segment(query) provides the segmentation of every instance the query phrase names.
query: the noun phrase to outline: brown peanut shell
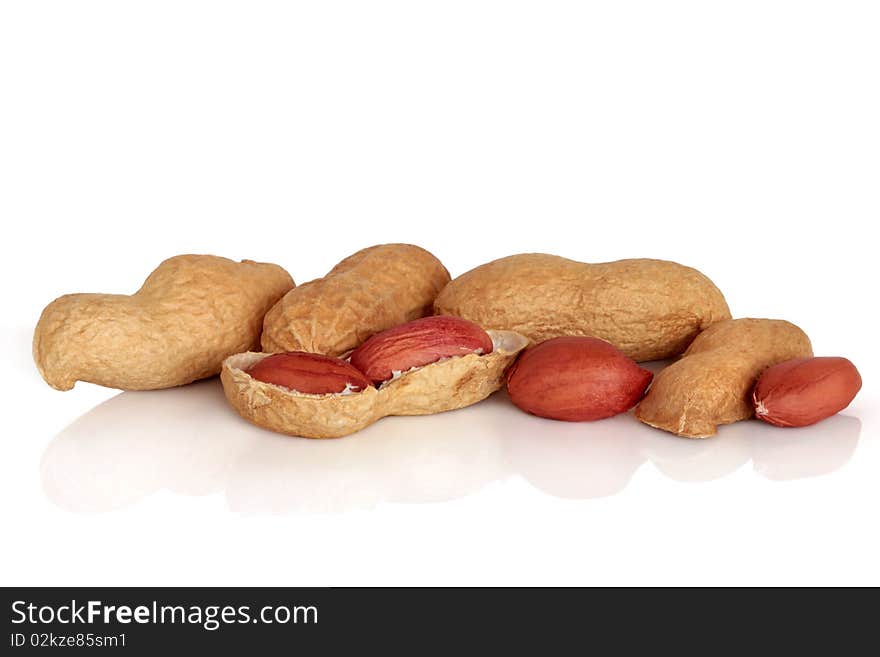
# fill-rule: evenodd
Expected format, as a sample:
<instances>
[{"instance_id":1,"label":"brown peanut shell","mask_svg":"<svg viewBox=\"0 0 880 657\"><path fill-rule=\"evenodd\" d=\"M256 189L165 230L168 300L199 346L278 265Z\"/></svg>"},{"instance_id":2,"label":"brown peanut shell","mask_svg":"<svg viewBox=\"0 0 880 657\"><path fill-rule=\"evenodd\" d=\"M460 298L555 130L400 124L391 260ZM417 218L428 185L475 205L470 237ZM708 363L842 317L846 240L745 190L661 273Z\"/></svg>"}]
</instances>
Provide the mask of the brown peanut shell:
<instances>
[{"instance_id":1,"label":"brown peanut shell","mask_svg":"<svg viewBox=\"0 0 880 657\"><path fill-rule=\"evenodd\" d=\"M70 390L78 380L125 390L147 390L173 387L218 374L226 356L258 346L264 314L295 284L289 274L277 265L246 260L239 262L211 255L181 255L165 260L153 271L135 294L69 294L56 299L44 309L34 332L33 354L38 370L49 385L60 390Z\"/></svg>"},{"instance_id":2,"label":"brown peanut shell","mask_svg":"<svg viewBox=\"0 0 880 657\"><path fill-rule=\"evenodd\" d=\"M537 343L560 336L590 336L607 340L636 361L664 359L680 354L703 329L717 321L730 318L730 311L722 294L712 282L697 270L667 260L633 259L597 264L583 263L548 254L521 254L507 257L482 265L453 280L435 300L435 313L461 316L486 328L519 332Z\"/></svg>"},{"instance_id":3,"label":"brown peanut shell","mask_svg":"<svg viewBox=\"0 0 880 657\"><path fill-rule=\"evenodd\" d=\"M527 346L528 340L517 333L489 331L494 347L492 352L484 355L470 354L441 361L406 372L377 388L371 387L359 392L318 395L303 394L253 379L246 370L270 354L266 353L242 353L227 358L223 365L221 379L227 400L242 417L257 425L280 433L309 438L335 438L351 434L388 415L426 415L469 406L489 396L503 385L504 372L519 352Z\"/></svg>"},{"instance_id":4,"label":"brown peanut shell","mask_svg":"<svg viewBox=\"0 0 880 657\"><path fill-rule=\"evenodd\" d=\"M355 348L373 334L405 322L431 314L433 301L450 279L448 272L439 260L426 250L410 244L386 244L366 248L341 261L325 277L305 283L284 296L266 315L263 326L262 345L263 352L302 351L339 356Z\"/></svg>"},{"instance_id":5,"label":"brown peanut shell","mask_svg":"<svg viewBox=\"0 0 880 657\"><path fill-rule=\"evenodd\" d=\"M717 426L751 418L754 413L751 395L756 380L764 370L778 363L795 358L813 356L810 340L800 328L784 320L743 318L715 323L698 336L680 359L656 375L647 395L636 408L635 417L645 424L689 438L706 438L716 434Z\"/></svg>"}]
</instances>

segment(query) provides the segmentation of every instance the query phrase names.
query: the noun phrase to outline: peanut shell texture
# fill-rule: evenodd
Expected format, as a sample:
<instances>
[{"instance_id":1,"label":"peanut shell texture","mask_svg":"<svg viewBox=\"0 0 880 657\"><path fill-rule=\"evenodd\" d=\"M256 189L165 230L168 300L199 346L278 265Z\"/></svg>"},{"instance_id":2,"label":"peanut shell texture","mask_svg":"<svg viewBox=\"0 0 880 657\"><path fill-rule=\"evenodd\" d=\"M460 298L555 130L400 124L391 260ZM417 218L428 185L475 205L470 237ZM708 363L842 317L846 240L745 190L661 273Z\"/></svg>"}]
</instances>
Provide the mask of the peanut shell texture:
<instances>
[{"instance_id":1,"label":"peanut shell texture","mask_svg":"<svg viewBox=\"0 0 880 657\"><path fill-rule=\"evenodd\" d=\"M499 259L477 267L453 280L440 294L435 303L435 314L456 315L475 322L487 329L510 330L523 334L536 343L563 336L598 337L611 343L635 361L666 359L681 354L700 332L715 322L730 318L730 312L723 295L710 279L695 269L670 261L647 259L633 259L597 264L588 264L549 254L520 254Z\"/></svg>"},{"instance_id":2,"label":"peanut shell texture","mask_svg":"<svg viewBox=\"0 0 880 657\"><path fill-rule=\"evenodd\" d=\"M688 438L706 438L716 434L718 426L750 418L754 415L752 392L758 377L768 368L791 359L813 356L810 340L798 326L783 320L744 318L715 323L696 338L681 358L659 372L645 397L636 408L635 417L646 424Z\"/></svg>"},{"instance_id":3,"label":"peanut shell texture","mask_svg":"<svg viewBox=\"0 0 880 657\"><path fill-rule=\"evenodd\" d=\"M33 335L33 356L38 370L48 384L59 390L70 390L78 380L124 390L148 390L174 387L218 374L224 359L230 355L258 346L264 314L295 284L289 274L277 265L246 260L239 262L212 255L179 255L164 261L151 273L138 291L132 295L87 293L65 295L50 303L42 313Z\"/></svg>"},{"instance_id":4,"label":"peanut shell texture","mask_svg":"<svg viewBox=\"0 0 880 657\"><path fill-rule=\"evenodd\" d=\"M410 244L384 244L363 249L337 264L325 277L308 282L290 291L267 314L264 321L262 339L262 352L306 351L339 357L355 348L373 334L414 319L432 314L432 305L438 293L450 280L448 272L439 260L426 250Z\"/></svg>"}]
</instances>

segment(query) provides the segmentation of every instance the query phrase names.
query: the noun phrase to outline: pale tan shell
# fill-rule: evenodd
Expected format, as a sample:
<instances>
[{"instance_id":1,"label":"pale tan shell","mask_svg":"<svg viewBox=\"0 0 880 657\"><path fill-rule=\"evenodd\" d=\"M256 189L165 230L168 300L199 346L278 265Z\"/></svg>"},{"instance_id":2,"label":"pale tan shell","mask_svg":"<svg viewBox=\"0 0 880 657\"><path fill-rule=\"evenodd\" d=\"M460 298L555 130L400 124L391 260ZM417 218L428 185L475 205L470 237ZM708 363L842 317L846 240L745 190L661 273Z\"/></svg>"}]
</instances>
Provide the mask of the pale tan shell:
<instances>
[{"instance_id":1,"label":"pale tan shell","mask_svg":"<svg viewBox=\"0 0 880 657\"><path fill-rule=\"evenodd\" d=\"M722 294L712 282L697 270L669 261L646 259L634 259L598 264L587 264L548 254L521 254L503 258L480 266L453 280L435 300L435 313L460 316L487 328L516 331L536 342L567 335L598 337L610 342L636 361L665 359L682 353L699 332L714 322L730 318L730 312Z\"/></svg>"},{"instance_id":2,"label":"pale tan shell","mask_svg":"<svg viewBox=\"0 0 880 657\"><path fill-rule=\"evenodd\" d=\"M494 347L493 352L485 355L471 354L441 361L406 372L377 388L371 387L359 392L319 395L304 394L254 379L245 371L270 354L249 352L230 356L223 364L221 379L227 399L242 417L262 427L285 434L310 438L334 438L351 434L388 415L425 415L465 407L484 399L502 386L505 370L529 341L517 333L489 331Z\"/></svg>"},{"instance_id":3,"label":"pale tan shell","mask_svg":"<svg viewBox=\"0 0 880 657\"><path fill-rule=\"evenodd\" d=\"M239 262L211 255L180 255L164 261L148 277L138 292L132 295L104 294L70 294L56 299L44 309L34 332L33 356L41 375L55 389L70 390L78 380L125 390L143 390L173 387L218 374L226 356L258 346L263 317L268 309L295 285L289 274L277 265L246 260Z\"/></svg>"},{"instance_id":4,"label":"pale tan shell","mask_svg":"<svg viewBox=\"0 0 880 657\"><path fill-rule=\"evenodd\" d=\"M262 338L263 352L304 351L339 356L353 349L373 334L411 320L431 314L433 301L450 279L448 272L439 260L426 250L410 244L386 244L366 248L341 261L324 277L304 284L291 291L265 315Z\"/></svg>"},{"instance_id":5,"label":"pale tan shell","mask_svg":"<svg viewBox=\"0 0 880 657\"><path fill-rule=\"evenodd\" d=\"M744 318L719 322L709 327L698 336L680 359L657 374L646 396L636 408L635 415L643 423L689 438L703 438L715 435L718 426L753 417L751 393L758 376L769 367L789 359L812 356L811 341L800 328L784 320Z\"/></svg>"}]
</instances>

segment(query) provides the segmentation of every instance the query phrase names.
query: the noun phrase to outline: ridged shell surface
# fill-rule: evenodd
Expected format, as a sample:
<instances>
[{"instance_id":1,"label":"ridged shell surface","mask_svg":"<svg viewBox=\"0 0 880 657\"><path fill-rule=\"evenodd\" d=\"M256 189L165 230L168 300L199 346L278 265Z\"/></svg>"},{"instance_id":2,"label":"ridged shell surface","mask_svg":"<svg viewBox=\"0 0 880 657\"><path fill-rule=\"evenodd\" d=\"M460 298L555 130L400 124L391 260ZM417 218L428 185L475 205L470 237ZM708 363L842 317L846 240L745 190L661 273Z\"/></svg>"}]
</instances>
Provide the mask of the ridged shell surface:
<instances>
[{"instance_id":1,"label":"ridged shell surface","mask_svg":"<svg viewBox=\"0 0 880 657\"><path fill-rule=\"evenodd\" d=\"M304 284L291 291L266 314L263 327L262 346L263 352L304 351L339 356L353 349L373 334L411 320L431 314L434 299L450 279L448 272L439 260L426 250L410 244L385 244L364 249L343 260L324 277Z\"/></svg>"},{"instance_id":2,"label":"ridged shell surface","mask_svg":"<svg viewBox=\"0 0 880 657\"><path fill-rule=\"evenodd\" d=\"M591 336L607 340L636 361L663 359L681 354L700 331L717 321L730 318L730 311L722 294L712 281L695 269L665 260L633 259L597 264L583 263L549 254L521 254L507 257L482 265L453 280L435 301L435 313L461 316L486 328L519 332L537 343L560 336Z\"/></svg>"},{"instance_id":3,"label":"ridged shell surface","mask_svg":"<svg viewBox=\"0 0 880 657\"><path fill-rule=\"evenodd\" d=\"M715 434L718 426L753 417L754 411L751 395L756 381L762 372L772 366L791 359L812 356L811 341L798 326L783 320L744 318L717 322L699 335L680 359L657 374L646 396L636 408L635 417L648 425L690 438L705 438Z\"/></svg>"},{"instance_id":4,"label":"ridged shell surface","mask_svg":"<svg viewBox=\"0 0 880 657\"><path fill-rule=\"evenodd\" d=\"M289 274L277 265L246 260L239 262L211 255L180 255L164 261L148 277L138 292L132 295L104 294L72 294L60 297L45 308L35 329L33 341L33 356L41 375L55 389L70 390L78 380L125 390L144 390L174 387L219 373L223 360L230 355L258 346L264 314L295 284Z\"/></svg>"}]
</instances>

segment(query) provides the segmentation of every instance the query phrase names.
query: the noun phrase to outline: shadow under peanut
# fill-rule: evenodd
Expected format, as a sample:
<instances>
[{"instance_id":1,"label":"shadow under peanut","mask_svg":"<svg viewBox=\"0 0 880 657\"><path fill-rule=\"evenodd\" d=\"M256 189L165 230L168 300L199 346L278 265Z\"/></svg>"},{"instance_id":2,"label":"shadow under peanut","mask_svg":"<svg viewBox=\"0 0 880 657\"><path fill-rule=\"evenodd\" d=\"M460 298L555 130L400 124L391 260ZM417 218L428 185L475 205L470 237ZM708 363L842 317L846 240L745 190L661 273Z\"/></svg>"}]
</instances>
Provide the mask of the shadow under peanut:
<instances>
[{"instance_id":1,"label":"shadow under peanut","mask_svg":"<svg viewBox=\"0 0 880 657\"><path fill-rule=\"evenodd\" d=\"M549 420L522 413L515 408L504 393L499 393L489 402L499 406L495 429L503 439L505 456L511 471L519 474L535 487L553 496L569 499L586 499L604 497L618 493L624 489L637 469L646 461L640 450L638 435L643 428L629 413L593 422L568 422Z\"/></svg>"},{"instance_id":2,"label":"shadow under peanut","mask_svg":"<svg viewBox=\"0 0 880 657\"><path fill-rule=\"evenodd\" d=\"M781 429L757 420L747 424L756 425L749 434L753 466L758 473L770 480L783 481L825 475L840 469L853 457L858 444L863 424L859 418L844 414L839 414L814 425L792 429Z\"/></svg>"},{"instance_id":3,"label":"shadow under peanut","mask_svg":"<svg viewBox=\"0 0 880 657\"><path fill-rule=\"evenodd\" d=\"M692 440L682 439L663 432L652 432L643 435L643 450L648 459L666 476L680 482L704 482L721 478L736 471L751 460L756 472L770 480L795 480L829 474L841 468L852 458L858 444L861 431L861 421L853 416L837 415L813 426L796 428L781 428L753 419L719 427L717 436L707 439Z\"/></svg>"},{"instance_id":4,"label":"shadow under peanut","mask_svg":"<svg viewBox=\"0 0 880 657\"><path fill-rule=\"evenodd\" d=\"M480 426L480 419L466 409L429 416L385 418L350 437L334 440L308 440L269 434L253 442L252 448L239 460L225 490L230 509L245 512L336 512L372 508L383 503L423 504L448 501L464 497L505 476L499 440Z\"/></svg>"},{"instance_id":5,"label":"shadow under peanut","mask_svg":"<svg viewBox=\"0 0 880 657\"><path fill-rule=\"evenodd\" d=\"M718 436L714 438L701 440L683 439L668 433L655 430L641 432L640 439L643 453L661 473L676 481L683 482L706 482L718 479L733 473L751 459L750 441L746 432L735 432L731 435ZM739 423L751 427L752 422ZM728 434L723 427L721 433Z\"/></svg>"},{"instance_id":6,"label":"shadow under peanut","mask_svg":"<svg viewBox=\"0 0 880 657\"><path fill-rule=\"evenodd\" d=\"M387 418L350 437L331 440L311 440L282 436L246 423L227 405L219 381L215 379L176 389L147 392L124 392L92 409L57 435L44 452L40 466L42 484L47 497L60 507L77 512L105 512L127 507L163 488L184 495L224 494L230 509L245 512L333 512L375 507L379 503L430 503L457 499L505 476L500 440L481 424L481 416L469 408L431 416Z\"/></svg>"},{"instance_id":7,"label":"shadow under peanut","mask_svg":"<svg viewBox=\"0 0 880 657\"><path fill-rule=\"evenodd\" d=\"M779 429L755 420L722 427L715 439L686 441L640 424L629 413L597 422L575 423L557 422L526 415L513 406L503 391L470 408L428 416L386 418L350 437L332 440L310 440L277 435L244 422L226 403L217 378L176 389L150 392L124 392L96 407L64 429L47 446L39 467L46 496L61 508L86 513L121 510L162 489L193 496L222 493L229 508L242 513L339 512L370 508L389 503L419 504L443 502L464 497L517 473L542 492L566 499L598 498L620 493L647 460L676 481L701 482L724 477L752 459L756 470L768 479L783 480L827 474L843 466L855 451L861 429L859 419L841 414L811 428Z\"/></svg>"},{"instance_id":8,"label":"shadow under peanut","mask_svg":"<svg viewBox=\"0 0 880 657\"><path fill-rule=\"evenodd\" d=\"M222 490L240 456L251 447L255 431L246 425L242 426L237 415L227 406L218 379L211 379L179 388L155 391L123 392L92 409L68 426L50 442L42 457L40 468L44 491L53 502L66 509L85 512L106 511L126 507L154 492L164 489L187 495L208 495Z\"/></svg>"}]
</instances>

